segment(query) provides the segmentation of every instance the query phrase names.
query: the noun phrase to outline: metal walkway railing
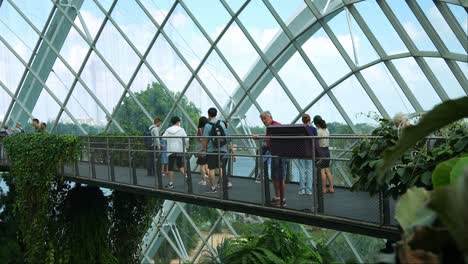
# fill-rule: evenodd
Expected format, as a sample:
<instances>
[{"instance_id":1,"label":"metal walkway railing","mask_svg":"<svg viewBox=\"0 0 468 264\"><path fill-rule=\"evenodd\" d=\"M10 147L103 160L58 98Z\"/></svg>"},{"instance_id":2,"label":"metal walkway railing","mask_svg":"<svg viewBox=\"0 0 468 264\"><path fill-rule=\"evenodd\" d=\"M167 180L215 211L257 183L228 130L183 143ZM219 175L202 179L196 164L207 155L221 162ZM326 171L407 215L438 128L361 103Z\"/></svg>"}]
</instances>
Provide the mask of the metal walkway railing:
<instances>
[{"instance_id":1,"label":"metal walkway railing","mask_svg":"<svg viewBox=\"0 0 468 264\"><path fill-rule=\"evenodd\" d=\"M81 137L82 143L80 158L75 164L65 164L60 172L69 180L108 188L153 195L165 199L251 214L322 227L347 232L357 233L377 237L398 239L399 235L397 224L393 219L394 211L394 199L384 199L382 195L371 196L364 192L351 192L349 187L354 181L349 172L349 161L352 147L363 140L379 140L374 137L350 136L333 136L325 139L329 141L330 158L322 157L314 152L320 138L314 137L270 137L234 136L227 138L227 154L217 150L210 153L202 152L198 142L203 138L191 136L183 138L177 137L159 137L162 143L159 148L145 145L144 137L110 136ZM217 193L208 193L209 186L199 185L201 176L198 172L197 157L201 156L210 157L219 163L227 177L219 177L220 170L216 172ZM286 189L276 196L272 177L271 164L280 161L285 174ZM168 177L162 169L163 163L175 156L186 169L184 174L180 172L174 173L173 188L168 187ZM322 165L330 166L335 182L335 193L322 193L320 170ZM171 143L180 142L180 152L167 153L167 142ZM271 201L274 196L284 197L288 205ZM301 191L301 186L312 185L309 193ZM2 154L0 162L6 162L6 156ZM265 152L265 145L269 145L270 153Z\"/></svg>"}]
</instances>

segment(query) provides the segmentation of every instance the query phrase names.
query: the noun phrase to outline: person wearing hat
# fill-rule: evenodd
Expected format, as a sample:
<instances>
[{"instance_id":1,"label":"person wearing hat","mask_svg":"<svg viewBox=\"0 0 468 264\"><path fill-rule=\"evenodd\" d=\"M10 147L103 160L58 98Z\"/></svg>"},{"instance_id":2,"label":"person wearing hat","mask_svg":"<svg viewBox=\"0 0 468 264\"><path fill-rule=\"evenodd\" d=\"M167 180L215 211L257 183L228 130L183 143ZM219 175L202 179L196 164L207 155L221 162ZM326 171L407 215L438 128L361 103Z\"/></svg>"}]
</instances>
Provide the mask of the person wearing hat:
<instances>
[{"instance_id":1,"label":"person wearing hat","mask_svg":"<svg viewBox=\"0 0 468 264\"><path fill-rule=\"evenodd\" d=\"M317 128L317 132L319 139L319 144L321 152L321 160L319 160L318 165L320 169L322 184L322 193L334 193L333 177L330 170L330 162L329 139L329 133L326 122L322 118L319 114L313 117L313 123ZM329 189L326 189L327 179L329 184Z\"/></svg>"}]
</instances>

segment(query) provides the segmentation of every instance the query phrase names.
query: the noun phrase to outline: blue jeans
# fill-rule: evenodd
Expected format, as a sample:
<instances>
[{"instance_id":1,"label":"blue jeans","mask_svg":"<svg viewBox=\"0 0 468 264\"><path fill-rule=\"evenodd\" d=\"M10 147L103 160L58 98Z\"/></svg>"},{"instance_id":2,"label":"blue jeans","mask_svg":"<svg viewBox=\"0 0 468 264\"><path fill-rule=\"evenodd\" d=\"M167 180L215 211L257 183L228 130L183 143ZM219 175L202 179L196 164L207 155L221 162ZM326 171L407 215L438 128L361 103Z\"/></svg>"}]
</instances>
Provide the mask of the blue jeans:
<instances>
[{"instance_id":1,"label":"blue jeans","mask_svg":"<svg viewBox=\"0 0 468 264\"><path fill-rule=\"evenodd\" d=\"M298 160L299 168L298 167L299 173L299 191L303 190L306 192L312 192L312 185L313 181L312 172L313 171L312 166L312 161L310 160Z\"/></svg>"}]
</instances>

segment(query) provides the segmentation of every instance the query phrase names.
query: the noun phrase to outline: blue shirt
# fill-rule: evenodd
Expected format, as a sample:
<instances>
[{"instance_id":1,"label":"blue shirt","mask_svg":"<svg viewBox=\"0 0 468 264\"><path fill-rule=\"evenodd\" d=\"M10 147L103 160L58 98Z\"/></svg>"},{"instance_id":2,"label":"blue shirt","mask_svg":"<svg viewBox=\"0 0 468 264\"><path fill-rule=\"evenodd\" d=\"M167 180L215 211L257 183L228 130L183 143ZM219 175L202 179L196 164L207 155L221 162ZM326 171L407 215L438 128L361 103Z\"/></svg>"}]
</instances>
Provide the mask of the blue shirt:
<instances>
[{"instance_id":1,"label":"blue shirt","mask_svg":"<svg viewBox=\"0 0 468 264\"><path fill-rule=\"evenodd\" d=\"M211 131L214 126L218 121L217 119L213 119L205 125L204 129L203 136L208 138L207 152L218 152L218 146L215 146L212 139L209 138L211 133ZM221 126L224 130L226 136L228 136L228 130L226 127L225 123L221 121L220 124ZM219 148L220 153L221 152L226 152L227 154L227 147L228 143ZM229 140L226 141L229 142Z\"/></svg>"}]
</instances>

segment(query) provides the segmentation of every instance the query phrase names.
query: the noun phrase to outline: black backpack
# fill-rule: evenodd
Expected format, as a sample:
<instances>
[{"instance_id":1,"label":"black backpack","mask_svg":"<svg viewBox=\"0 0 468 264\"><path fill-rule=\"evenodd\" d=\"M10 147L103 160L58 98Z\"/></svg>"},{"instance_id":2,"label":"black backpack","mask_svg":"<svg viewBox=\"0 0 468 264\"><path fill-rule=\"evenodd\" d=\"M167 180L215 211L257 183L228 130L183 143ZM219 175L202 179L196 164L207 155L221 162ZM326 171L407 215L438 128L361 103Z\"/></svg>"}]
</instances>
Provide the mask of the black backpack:
<instances>
[{"instance_id":1,"label":"black backpack","mask_svg":"<svg viewBox=\"0 0 468 264\"><path fill-rule=\"evenodd\" d=\"M226 134L223 127L221 126L221 122L219 119L215 124L211 123L210 123L212 127L209 135L212 136L226 136ZM212 141L215 148L221 147L227 144L227 142L226 138L211 138Z\"/></svg>"},{"instance_id":2,"label":"black backpack","mask_svg":"<svg viewBox=\"0 0 468 264\"><path fill-rule=\"evenodd\" d=\"M151 138L152 134L151 133L152 128L153 130L153 126L151 129L147 127L144 132L143 134L144 138L144 142L145 146L150 147L153 145L153 138Z\"/></svg>"}]
</instances>

